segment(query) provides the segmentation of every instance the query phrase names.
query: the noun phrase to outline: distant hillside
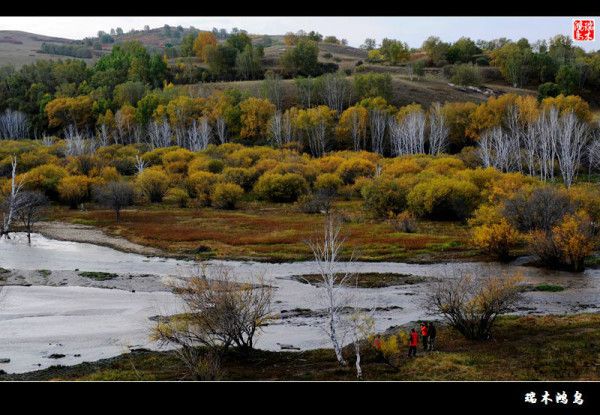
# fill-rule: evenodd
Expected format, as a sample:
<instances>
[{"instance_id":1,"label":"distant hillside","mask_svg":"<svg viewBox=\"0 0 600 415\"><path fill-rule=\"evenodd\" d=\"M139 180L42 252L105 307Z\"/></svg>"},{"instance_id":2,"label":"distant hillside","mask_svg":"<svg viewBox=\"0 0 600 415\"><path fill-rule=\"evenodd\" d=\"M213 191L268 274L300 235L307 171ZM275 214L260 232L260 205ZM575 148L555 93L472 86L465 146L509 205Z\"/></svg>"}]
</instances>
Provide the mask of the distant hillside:
<instances>
[{"instance_id":1,"label":"distant hillside","mask_svg":"<svg viewBox=\"0 0 600 415\"><path fill-rule=\"evenodd\" d=\"M72 58L78 56L50 53L41 53L42 45L47 42L50 46L46 48L53 51L68 49L60 46L67 45L78 45L89 50L92 58L83 58L87 62L92 63L101 55L110 51L114 45L130 41L139 41L151 51L162 53L166 47L179 45L184 36L197 29L171 27L167 29L162 27L148 30L142 30L126 33L120 35L112 34L113 43L107 43L100 45L97 38L92 39L96 46L86 46L83 40L77 40L53 37L18 31L0 31L0 65L12 64L17 68L40 59L59 59ZM319 61L336 63L343 69L354 66L357 61L367 59L366 51L354 47L319 42ZM265 67L276 67L280 56L284 53L287 48L283 41L283 35L250 34L254 44L260 44L271 43L265 50Z\"/></svg>"},{"instance_id":2,"label":"distant hillside","mask_svg":"<svg viewBox=\"0 0 600 415\"><path fill-rule=\"evenodd\" d=\"M0 31L0 66L3 65L11 64L18 68L26 64L35 62L40 59L64 59L69 57L67 56L52 54L40 53L43 43L48 43L54 45L73 45L78 43L78 41L62 38L53 37L18 31ZM96 59L100 52L96 56L88 59L83 59L87 62L92 62Z\"/></svg>"}]
</instances>

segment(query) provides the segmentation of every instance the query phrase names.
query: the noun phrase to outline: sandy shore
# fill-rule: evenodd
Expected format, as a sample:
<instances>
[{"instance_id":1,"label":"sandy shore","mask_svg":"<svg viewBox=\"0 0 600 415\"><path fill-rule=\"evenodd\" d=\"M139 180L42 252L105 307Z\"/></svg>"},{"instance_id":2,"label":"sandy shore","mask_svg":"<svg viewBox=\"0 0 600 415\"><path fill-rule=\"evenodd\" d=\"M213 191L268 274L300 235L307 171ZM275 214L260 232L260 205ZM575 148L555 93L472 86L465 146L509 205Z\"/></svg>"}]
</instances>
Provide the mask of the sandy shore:
<instances>
[{"instance_id":1,"label":"sandy shore","mask_svg":"<svg viewBox=\"0 0 600 415\"><path fill-rule=\"evenodd\" d=\"M109 247L121 251L143 255L154 256L168 256L162 250L133 243L122 237L109 236L100 229L93 226L69 223L65 222L54 221L52 222L41 222L35 226L35 231L49 238L59 240L94 244Z\"/></svg>"}]
</instances>

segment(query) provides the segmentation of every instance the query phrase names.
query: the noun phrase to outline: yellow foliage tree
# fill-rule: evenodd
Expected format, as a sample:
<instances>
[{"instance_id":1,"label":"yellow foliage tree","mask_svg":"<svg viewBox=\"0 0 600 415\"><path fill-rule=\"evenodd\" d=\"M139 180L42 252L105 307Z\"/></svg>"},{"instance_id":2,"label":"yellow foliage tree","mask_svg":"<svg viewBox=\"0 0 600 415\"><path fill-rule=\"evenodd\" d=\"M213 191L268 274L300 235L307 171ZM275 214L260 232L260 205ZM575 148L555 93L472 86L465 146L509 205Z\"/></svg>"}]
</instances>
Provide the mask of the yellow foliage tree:
<instances>
[{"instance_id":1,"label":"yellow foliage tree","mask_svg":"<svg viewBox=\"0 0 600 415\"><path fill-rule=\"evenodd\" d=\"M150 167L152 168L147 168L137 175L136 180L136 184L143 195L152 203L157 202L161 202L169 186L169 178L162 168L158 167Z\"/></svg>"},{"instance_id":2,"label":"yellow foliage tree","mask_svg":"<svg viewBox=\"0 0 600 415\"><path fill-rule=\"evenodd\" d=\"M74 176L67 176L62 178L59 182L57 188L61 200L69 204L71 208L75 208L89 198L90 194L90 186L92 181L89 177L82 175L76 175Z\"/></svg>"},{"instance_id":3,"label":"yellow foliage tree","mask_svg":"<svg viewBox=\"0 0 600 415\"><path fill-rule=\"evenodd\" d=\"M573 111L577 117L583 121L588 122L592 121L592 114L588 103L580 97L573 95L565 96L561 94L555 97L547 97L542 102L542 108L546 110L552 107L557 108L561 114L562 114L568 111Z\"/></svg>"},{"instance_id":4,"label":"yellow foliage tree","mask_svg":"<svg viewBox=\"0 0 600 415\"><path fill-rule=\"evenodd\" d=\"M50 127L65 127L72 124L79 128L81 128L91 123L93 115L93 101L90 96L85 95L76 97L67 97L55 98L46 104L45 109Z\"/></svg>"},{"instance_id":5,"label":"yellow foliage tree","mask_svg":"<svg viewBox=\"0 0 600 415\"><path fill-rule=\"evenodd\" d=\"M217 40L214 34L210 32L200 32L194 41L193 46L193 50L197 57L202 61L206 61L206 52L209 45L216 46L217 44Z\"/></svg>"},{"instance_id":6,"label":"yellow foliage tree","mask_svg":"<svg viewBox=\"0 0 600 415\"><path fill-rule=\"evenodd\" d=\"M561 254L564 261L571 266L574 271L583 271L585 258L592 252L597 242L593 236L591 220L586 212L580 211L578 213L565 215L561 223L553 228L552 232L554 244Z\"/></svg>"},{"instance_id":7,"label":"yellow foliage tree","mask_svg":"<svg viewBox=\"0 0 600 415\"><path fill-rule=\"evenodd\" d=\"M276 110L276 106L266 99L251 97L240 103L241 119L242 127L240 133L240 137L255 140L267 137L268 134L269 122Z\"/></svg>"},{"instance_id":8,"label":"yellow foliage tree","mask_svg":"<svg viewBox=\"0 0 600 415\"><path fill-rule=\"evenodd\" d=\"M509 259L510 250L519 240L519 232L511 226L506 219L501 219L499 223L485 224L475 228L473 232L473 241L475 245L493 255L494 255L503 261Z\"/></svg>"},{"instance_id":9,"label":"yellow foliage tree","mask_svg":"<svg viewBox=\"0 0 600 415\"><path fill-rule=\"evenodd\" d=\"M336 130L336 135L343 140L354 143L354 149L357 150L364 147L367 133L368 117L368 110L364 107L355 105L346 109L341 115Z\"/></svg>"}]
</instances>

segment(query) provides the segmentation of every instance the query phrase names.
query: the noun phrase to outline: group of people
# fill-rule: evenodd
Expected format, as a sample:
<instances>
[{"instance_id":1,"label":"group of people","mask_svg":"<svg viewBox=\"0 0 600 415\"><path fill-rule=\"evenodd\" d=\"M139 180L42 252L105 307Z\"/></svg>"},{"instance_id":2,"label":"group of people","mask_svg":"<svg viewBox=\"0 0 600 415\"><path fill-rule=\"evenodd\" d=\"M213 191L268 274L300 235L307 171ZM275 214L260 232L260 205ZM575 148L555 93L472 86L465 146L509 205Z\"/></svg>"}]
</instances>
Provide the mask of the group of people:
<instances>
[{"instance_id":1,"label":"group of people","mask_svg":"<svg viewBox=\"0 0 600 415\"><path fill-rule=\"evenodd\" d=\"M409 337L409 344L408 357L415 357L416 355L419 338L419 334L420 334L424 352L425 351L433 351L435 343L436 335L436 329L434 323L430 322L422 321L419 329L420 333L413 327L410 332Z\"/></svg>"},{"instance_id":2,"label":"group of people","mask_svg":"<svg viewBox=\"0 0 600 415\"><path fill-rule=\"evenodd\" d=\"M433 322L422 321L420 325L419 332L413 327L409 334L409 344L408 357L415 357L420 335L424 351L433 351L436 337L436 328ZM380 356L382 356L381 351L382 350L381 335L378 334L373 341L373 346Z\"/></svg>"}]
</instances>

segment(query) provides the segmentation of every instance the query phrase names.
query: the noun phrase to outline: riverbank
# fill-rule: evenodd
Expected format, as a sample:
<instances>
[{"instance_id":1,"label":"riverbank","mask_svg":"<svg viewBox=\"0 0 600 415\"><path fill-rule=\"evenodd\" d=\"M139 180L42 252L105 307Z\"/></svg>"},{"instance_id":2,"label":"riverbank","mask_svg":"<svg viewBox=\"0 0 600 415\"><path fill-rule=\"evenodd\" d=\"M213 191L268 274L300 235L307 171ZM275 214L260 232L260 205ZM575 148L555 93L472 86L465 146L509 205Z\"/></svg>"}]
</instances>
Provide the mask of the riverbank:
<instances>
[{"instance_id":1,"label":"riverbank","mask_svg":"<svg viewBox=\"0 0 600 415\"><path fill-rule=\"evenodd\" d=\"M123 210L119 224L115 222L114 212L89 205L84 211L55 206L47 218L58 225L42 225L41 232L56 239L73 237L75 241L85 242L95 240L102 244L126 251L148 254L139 247L160 250L162 256L193 259L211 259L271 262L303 261L312 259L312 254L306 242L322 229L323 215L302 213L296 205L256 202L247 202L238 209L230 211L211 208L177 208L170 205L160 204ZM336 201L336 208L344 219L344 231L348 238L342 257L368 262L389 261L421 263L492 260L471 245L470 227L463 223L419 220L416 233L397 232L389 222L371 219L363 210L361 201ZM65 222L73 231L60 229ZM111 236L119 240L105 239ZM98 230L103 232L103 236L97 234ZM123 240L130 242L124 245Z\"/></svg>"},{"instance_id":2,"label":"riverbank","mask_svg":"<svg viewBox=\"0 0 600 415\"><path fill-rule=\"evenodd\" d=\"M0 313L0 333L6 334L4 341L0 342L0 358L12 359L2 369L9 373L21 373L58 364L71 365L116 356L132 348L157 349L148 335L158 316L167 316L181 311L181 303L164 285L165 279L191 276L197 264L193 262L128 253L98 245L49 239L39 234L32 234L31 245L23 233L14 233L10 240L0 239L0 263L3 267L0 282L3 286ZM590 270L580 273L553 271L511 264L466 262L451 264L412 264L396 262L339 262L336 267L338 273L350 271L367 278L361 285L345 288L356 301L355 307L375 310L375 329L382 332L391 327L426 318L421 302L438 278L452 278L455 272L467 272L477 276L490 274L499 275L518 273L525 277L526 291L513 313L521 315L571 314L600 311L600 270ZM266 328L256 345L261 350L279 351L281 341L305 351L325 348L328 342L321 329L323 310L321 287L299 281L298 276L315 274L319 269L313 261L278 263L210 260L205 263L208 274L227 268L233 277L243 280L253 277L261 277L274 288L273 309L280 317ZM399 281L381 284L390 275L401 276ZM554 289L548 290L533 289L541 285ZM64 356L56 359L49 358L56 354Z\"/></svg>"},{"instance_id":3,"label":"riverbank","mask_svg":"<svg viewBox=\"0 0 600 415\"><path fill-rule=\"evenodd\" d=\"M35 231L49 238L57 240L96 244L96 245L109 247L120 251L149 256L166 256L165 252L157 248L137 244L116 235L108 235L101 229L94 226L63 221L49 221L36 224Z\"/></svg>"},{"instance_id":4,"label":"riverbank","mask_svg":"<svg viewBox=\"0 0 600 415\"><path fill-rule=\"evenodd\" d=\"M452 329L444 327L438 328L437 351L430 353L419 351L416 359L404 358L404 347L396 369L378 360L371 349L367 348L362 357L362 363L365 380L437 380L441 381L500 380L600 380L600 314L587 313L567 316L504 316L499 319L492 340L484 342L467 341ZM298 352L273 352L256 350L248 359L234 352L226 354L222 362L221 380L270 380L274 381L295 380L355 380L351 348L346 348L345 352L351 364L346 368L338 367L332 349L322 349ZM173 352L154 352L141 350L91 363L84 363L69 367L55 366L44 370L12 375L0 375L1 380L188 380L184 369Z\"/></svg>"}]
</instances>

